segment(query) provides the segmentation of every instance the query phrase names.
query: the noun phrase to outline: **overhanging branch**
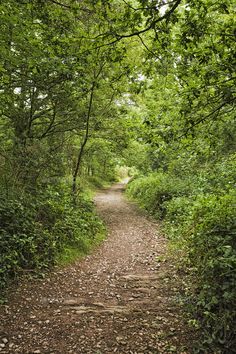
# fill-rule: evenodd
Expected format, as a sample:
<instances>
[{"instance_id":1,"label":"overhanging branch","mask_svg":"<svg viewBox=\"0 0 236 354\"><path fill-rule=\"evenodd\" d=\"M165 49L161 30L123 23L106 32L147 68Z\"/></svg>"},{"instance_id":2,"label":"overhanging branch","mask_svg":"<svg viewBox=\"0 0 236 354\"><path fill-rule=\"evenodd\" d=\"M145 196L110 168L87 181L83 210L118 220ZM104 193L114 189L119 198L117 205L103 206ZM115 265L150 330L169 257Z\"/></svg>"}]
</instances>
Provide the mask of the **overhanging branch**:
<instances>
[{"instance_id":1,"label":"overhanging branch","mask_svg":"<svg viewBox=\"0 0 236 354\"><path fill-rule=\"evenodd\" d=\"M196 126L202 123L208 119L216 114L219 115L221 109L225 106L230 103L232 103L236 100L234 99L229 102L225 102L225 101L220 105L208 114L199 119L188 128L185 131L185 133L179 136L178 139L180 139L188 134L188 132Z\"/></svg>"}]
</instances>

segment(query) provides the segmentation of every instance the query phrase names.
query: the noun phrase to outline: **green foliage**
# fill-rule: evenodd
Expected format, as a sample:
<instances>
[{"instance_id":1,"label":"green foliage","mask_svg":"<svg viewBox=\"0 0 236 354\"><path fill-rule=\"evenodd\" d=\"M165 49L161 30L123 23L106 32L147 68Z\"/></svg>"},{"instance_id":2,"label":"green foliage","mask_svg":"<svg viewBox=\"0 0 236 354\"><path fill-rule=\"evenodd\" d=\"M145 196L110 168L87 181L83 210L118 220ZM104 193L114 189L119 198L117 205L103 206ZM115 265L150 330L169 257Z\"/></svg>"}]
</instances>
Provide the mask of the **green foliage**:
<instances>
[{"instance_id":1,"label":"green foliage","mask_svg":"<svg viewBox=\"0 0 236 354\"><path fill-rule=\"evenodd\" d=\"M147 146L136 141L131 140L131 141L127 147L123 152L123 158L124 158L127 165L127 166L131 167L135 167L137 171L142 174L147 173L147 171L151 171L150 166L150 159L148 155L148 148Z\"/></svg>"},{"instance_id":2,"label":"green foliage","mask_svg":"<svg viewBox=\"0 0 236 354\"><path fill-rule=\"evenodd\" d=\"M125 165L146 177L132 179L127 192L153 215L164 220L163 225L176 250L183 256L185 265L191 266L196 299L194 309L205 331L204 340L212 348L217 345L228 354L234 345L232 323L235 318L229 311L234 294L232 269L235 265L235 228L233 220L236 210L229 205L235 205L233 190L236 178L235 149L236 145L235 100L235 7L229 0L191 0L184 4L178 0L165 2L144 0L130 1L79 1L67 0L65 5L58 1L22 1L11 0L0 3L0 27L2 39L0 46L0 140L0 208L1 286L25 269L39 269L51 266L64 250L67 258L72 259L79 249L86 250L102 227L94 213L92 204L82 194L89 187L99 187L116 179L117 166ZM71 197L67 190L73 182L79 194L77 207L71 206ZM66 189L61 185L63 180L67 181Z\"/></svg>"},{"instance_id":3,"label":"green foliage","mask_svg":"<svg viewBox=\"0 0 236 354\"><path fill-rule=\"evenodd\" d=\"M178 178L173 178L171 175L163 173L154 173L144 177L136 179L128 185L127 192L128 194L139 201L141 206L147 210L151 214L159 218L164 218L166 211L165 202L175 197L182 195L187 194L188 190L188 185L182 180Z\"/></svg>"},{"instance_id":4,"label":"green foliage","mask_svg":"<svg viewBox=\"0 0 236 354\"><path fill-rule=\"evenodd\" d=\"M3 288L9 280L15 278L23 272L28 271L36 271L40 269L46 269L55 264L57 257L64 252L64 249L70 247L78 250L78 252L85 252L94 241L97 235L103 232L103 226L100 220L94 212L93 203L86 198L80 195L78 208L74 208L71 203L69 195L64 191L56 191L48 190L47 192L33 200L26 196L20 199L11 199L1 198L0 211L0 245L1 251L0 266L0 287Z\"/></svg>"},{"instance_id":5,"label":"green foliage","mask_svg":"<svg viewBox=\"0 0 236 354\"><path fill-rule=\"evenodd\" d=\"M91 243L91 239L85 238L82 239L80 244L76 246L72 245L67 245L64 247L62 252L57 255L56 259L56 263L60 266L64 266L80 259L86 254L87 254L96 248L104 240L105 236L105 230L103 227L102 230L98 233L96 235L92 240L92 242Z\"/></svg>"},{"instance_id":6,"label":"green foliage","mask_svg":"<svg viewBox=\"0 0 236 354\"><path fill-rule=\"evenodd\" d=\"M0 137L1 141L0 154L0 223L1 275L0 286L4 287L8 280L27 270L33 271L50 267L65 249L86 251L95 241L94 237L103 230L101 222L95 214L91 201L84 197L83 191L88 187L96 187L115 180L117 155L126 146L129 139L120 109L116 103L128 85L128 71L136 64L129 60L123 65L128 48L118 43L111 47L104 46L104 40L100 39L100 32L110 31L110 21L104 20L106 13L116 18L117 4L111 3L116 11L111 11L99 3L86 1L81 4L68 0L65 7L60 2L46 1L21 1L11 0L0 4L0 28L1 32L0 57ZM82 151L76 175L79 181L77 208L72 205L69 189L75 174L77 161ZM61 185L63 180L67 180L67 187ZM121 29L122 20L116 24ZM99 36L97 42L91 38Z\"/></svg>"},{"instance_id":7,"label":"green foliage","mask_svg":"<svg viewBox=\"0 0 236 354\"><path fill-rule=\"evenodd\" d=\"M235 272L236 266L236 194L232 190L227 194L218 196L210 194L199 195L193 201L188 198L176 198L167 204L167 212L165 228L170 237L174 237L174 242L178 244L178 249L181 248L185 256L184 260L192 270L191 274L194 280L195 286L192 295L192 306L191 310L198 321L204 334L204 339L201 346L206 349L210 346L215 345L220 348L230 349L235 347L235 331L236 309L235 304L236 288L235 290L236 276Z\"/></svg>"}]
</instances>

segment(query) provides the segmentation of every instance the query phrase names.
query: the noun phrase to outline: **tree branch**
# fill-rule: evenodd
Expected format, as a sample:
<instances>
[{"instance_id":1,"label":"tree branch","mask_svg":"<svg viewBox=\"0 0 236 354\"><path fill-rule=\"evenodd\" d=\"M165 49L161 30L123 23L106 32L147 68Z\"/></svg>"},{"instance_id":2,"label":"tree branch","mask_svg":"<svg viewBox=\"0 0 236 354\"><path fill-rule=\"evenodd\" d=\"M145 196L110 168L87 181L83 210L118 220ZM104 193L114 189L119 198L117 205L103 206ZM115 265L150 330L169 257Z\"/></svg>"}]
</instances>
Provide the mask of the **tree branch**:
<instances>
[{"instance_id":1,"label":"tree branch","mask_svg":"<svg viewBox=\"0 0 236 354\"><path fill-rule=\"evenodd\" d=\"M119 41L124 38L128 38L142 34L154 28L155 25L159 22L163 21L164 19L168 19L171 15L176 9L178 7L182 0L177 0L170 10L165 13L164 15L153 21L152 22L149 26L142 30L136 31L129 34L122 34L124 35L118 34L113 34L118 38L112 42L108 44L114 44L114 43ZM104 35L100 35L95 38L95 39L101 36L103 36Z\"/></svg>"},{"instance_id":2,"label":"tree branch","mask_svg":"<svg viewBox=\"0 0 236 354\"><path fill-rule=\"evenodd\" d=\"M62 7L69 9L71 9L71 6L69 5L67 5L58 1L54 0L48 0L51 2Z\"/></svg>"},{"instance_id":3,"label":"tree branch","mask_svg":"<svg viewBox=\"0 0 236 354\"><path fill-rule=\"evenodd\" d=\"M232 103L236 100L234 99L229 102L225 102L225 101L219 106L211 112L205 116L201 118L191 125L191 127L187 128L184 134L181 135L177 138L179 139L187 135L188 132L192 129L199 124L204 122L206 120L212 116L216 113L217 113L217 117L220 111L225 105L229 103Z\"/></svg>"}]
</instances>

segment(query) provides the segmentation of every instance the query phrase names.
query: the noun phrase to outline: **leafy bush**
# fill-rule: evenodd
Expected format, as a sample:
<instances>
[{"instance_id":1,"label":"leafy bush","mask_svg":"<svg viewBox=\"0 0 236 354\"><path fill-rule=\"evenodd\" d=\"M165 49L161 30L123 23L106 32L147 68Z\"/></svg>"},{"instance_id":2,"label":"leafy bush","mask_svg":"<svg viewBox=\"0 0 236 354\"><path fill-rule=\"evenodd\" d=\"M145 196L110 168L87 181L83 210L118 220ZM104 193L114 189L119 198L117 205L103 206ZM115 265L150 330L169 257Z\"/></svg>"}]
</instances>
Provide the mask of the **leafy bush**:
<instances>
[{"instance_id":1,"label":"leafy bush","mask_svg":"<svg viewBox=\"0 0 236 354\"><path fill-rule=\"evenodd\" d=\"M13 277L22 269L29 269L40 266L40 253L38 248L42 246L46 239L50 240L47 230L43 229L40 224L35 222L35 211L32 204L22 200L9 200L1 198L0 206L0 237L1 259L0 276L1 274L1 285L4 285L8 278Z\"/></svg>"},{"instance_id":2,"label":"leafy bush","mask_svg":"<svg viewBox=\"0 0 236 354\"><path fill-rule=\"evenodd\" d=\"M182 233L182 238L184 239L188 257L193 270L196 287L194 292L195 302L193 309L199 320L204 333L204 342L209 345L216 345L228 350L227 354L231 349L236 347L236 333L235 329L236 313L236 306L235 302L236 294L236 229L236 195L232 192L223 196L207 195L198 197L193 205L185 226L185 233Z\"/></svg>"},{"instance_id":3,"label":"leafy bush","mask_svg":"<svg viewBox=\"0 0 236 354\"><path fill-rule=\"evenodd\" d=\"M133 180L128 186L127 190L127 194L134 199L138 200L139 204L150 213L155 216L161 218L165 216L166 209L165 206L165 202L172 199L174 197L187 194L189 187L187 183L180 179L176 178L164 173L153 173L146 177L142 177L138 179Z\"/></svg>"},{"instance_id":4,"label":"leafy bush","mask_svg":"<svg viewBox=\"0 0 236 354\"><path fill-rule=\"evenodd\" d=\"M191 218L192 210L193 205L196 199L196 196L184 196L180 197L176 197L164 203L164 205L166 212L164 223L162 224L162 228L164 232L170 240L170 248L173 249L175 254L182 258L181 265L185 264L187 265L189 264L189 260L187 256L188 252L186 249L187 243L186 237L183 237L183 235L187 235L191 232L191 228L189 225L189 218Z\"/></svg>"},{"instance_id":5,"label":"leafy bush","mask_svg":"<svg viewBox=\"0 0 236 354\"><path fill-rule=\"evenodd\" d=\"M4 288L9 279L15 278L21 272L27 270L35 270L49 267L54 264L57 258L58 254L62 252L65 247L71 246L79 248L85 251L88 244L93 242L94 237L104 229L102 223L95 213L93 203L85 197L80 196L79 204L77 208L73 207L70 200L70 196L63 189L59 192L50 190L46 190L42 195L38 195L36 199L25 196L20 199L13 199L1 198L0 203L0 247L1 251L0 260L0 288Z\"/></svg>"},{"instance_id":6,"label":"leafy bush","mask_svg":"<svg viewBox=\"0 0 236 354\"><path fill-rule=\"evenodd\" d=\"M216 347L222 353L230 353L232 349L236 347L236 333L235 329L236 317L236 306L235 302L236 294L236 204L236 194L231 190L227 194L218 196L211 194L200 195L197 197L184 197L176 198L166 203L166 207L167 211L164 226L165 231L171 239L172 247L183 256L182 262L182 266L187 265L191 270L191 296L192 298L190 311L197 320L202 331L201 348L205 351Z\"/></svg>"}]
</instances>

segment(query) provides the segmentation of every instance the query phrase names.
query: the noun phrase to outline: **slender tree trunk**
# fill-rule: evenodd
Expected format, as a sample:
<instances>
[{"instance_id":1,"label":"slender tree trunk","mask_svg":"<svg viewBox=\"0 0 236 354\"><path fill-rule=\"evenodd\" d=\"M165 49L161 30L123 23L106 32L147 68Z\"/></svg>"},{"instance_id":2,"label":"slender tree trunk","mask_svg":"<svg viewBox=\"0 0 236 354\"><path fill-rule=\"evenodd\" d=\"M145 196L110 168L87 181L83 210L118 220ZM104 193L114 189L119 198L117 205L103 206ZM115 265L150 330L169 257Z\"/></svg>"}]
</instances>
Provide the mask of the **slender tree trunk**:
<instances>
[{"instance_id":1,"label":"slender tree trunk","mask_svg":"<svg viewBox=\"0 0 236 354\"><path fill-rule=\"evenodd\" d=\"M77 183L77 179L81 164L82 158L84 151L86 145L88 140L89 134L90 123L91 113L93 101L94 92L95 88L95 80L92 85L91 90L88 109L86 120L86 128L84 137L78 154L76 165L73 175L72 186L72 195L74 203L76 204Z\"/></svg>"}]
</instances>

